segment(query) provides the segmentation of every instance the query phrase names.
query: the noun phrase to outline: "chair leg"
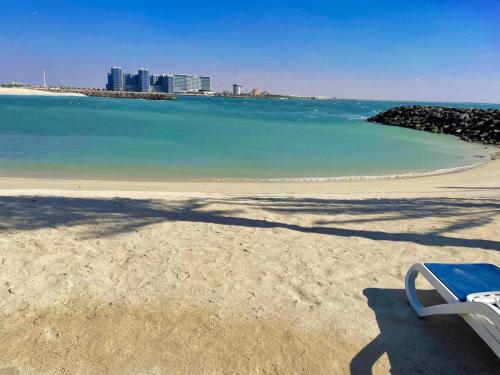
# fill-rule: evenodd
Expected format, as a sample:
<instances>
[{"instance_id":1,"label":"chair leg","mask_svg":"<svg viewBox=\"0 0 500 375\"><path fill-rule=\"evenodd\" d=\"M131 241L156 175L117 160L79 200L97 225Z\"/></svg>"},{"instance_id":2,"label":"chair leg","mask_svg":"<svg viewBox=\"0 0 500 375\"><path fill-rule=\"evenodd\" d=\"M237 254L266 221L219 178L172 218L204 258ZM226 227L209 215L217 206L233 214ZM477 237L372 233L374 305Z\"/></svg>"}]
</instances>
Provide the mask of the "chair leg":
<instances>
[{"instance_id":1,"label":"chair leg","mask_svg":"<svg viewBox=\"0 0 500 375\"><path fill-rule=\"evenodd\" d=\"M419 273L419 265L415 263L409 270L406 275L405 280L405 291L409 302L412 307L415 311L419 317L423 317L422 312L424 308L418 297L416 292L415 281Z\"/></svg>"}]
</instances>

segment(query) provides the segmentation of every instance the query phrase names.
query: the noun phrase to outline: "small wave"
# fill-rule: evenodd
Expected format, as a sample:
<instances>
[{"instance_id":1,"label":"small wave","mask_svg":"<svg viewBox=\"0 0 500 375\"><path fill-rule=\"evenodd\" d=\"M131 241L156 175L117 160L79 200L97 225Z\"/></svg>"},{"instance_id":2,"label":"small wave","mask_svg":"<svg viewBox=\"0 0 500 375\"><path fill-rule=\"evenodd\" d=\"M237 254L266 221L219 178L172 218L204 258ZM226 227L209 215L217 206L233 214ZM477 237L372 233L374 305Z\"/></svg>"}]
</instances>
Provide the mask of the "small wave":
<instances>
[{"instance_id":1,"label":"small wave","mask_svg":"<svg viewBox=\"0 0 500 375\"><path fill-rule=\"evenodd\" d=\"M366 180L387 179L395 179L415 177L420 177L444 174L453 173L475 168L487 163L483 162L469 165L426 172L412 172L399 174L383 175L342 176L340 177L316 177L294 178L282 178L260 179L258 181L283 182L333 182Z\"/></svg>"},{"instance_id":2,"label":"small wave","mask_svg":"<svg viewBox=\"0 0 500 375\"><path fill-rule=\"evenodd\" d=\"M363 115L350 113L340 114L337 113L335 114L323 116L326 118L326 117L335 119L350 120L365 120L369 117Z\"/></svg>"},{"instance_id":3,"label":"small wave","mask_svg":"<svg viewBox=\"0 0 500 375\"><path fill-rule=\"evenodd\" d=\"M365 120L369 117L366 116L358 115L356 116L347 116L346 118L349 120Z\"/></svg>"},{"instance_id":4,"label":"small wave","mask_svg":"<svg viewBox=\"0 0 500 375\"><path fill-rule=\"evenodd\" d=\"M398 174L382 175L364 175L358 176L354 175L350 176L328 177L306 177L262 178L240 178L236 179L228 178L223 178L209 179L213 181L242 181L255 182L335 182L354 181L377 180L384 180L431 176L436 175L446 174L460 172L478 167L487 163L488 162L482 162L469 165L456 167L452 168L440 169L428 172L411 172Z\"/></svg>"}]
</instances>

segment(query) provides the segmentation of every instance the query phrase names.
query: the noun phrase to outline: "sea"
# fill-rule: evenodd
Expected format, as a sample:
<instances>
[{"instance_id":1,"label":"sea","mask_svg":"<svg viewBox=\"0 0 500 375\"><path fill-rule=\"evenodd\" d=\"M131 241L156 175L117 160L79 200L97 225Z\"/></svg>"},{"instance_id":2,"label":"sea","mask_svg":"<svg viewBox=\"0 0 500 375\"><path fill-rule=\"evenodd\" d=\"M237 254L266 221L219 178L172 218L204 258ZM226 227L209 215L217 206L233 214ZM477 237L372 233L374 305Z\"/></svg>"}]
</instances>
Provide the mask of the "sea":
<instances>
[{"instance_id":1,"label":"sea","mask_svg":"<svg viewBox=\"0 0 500 375\"><path fill-rule=\"evenodd\" d=\"M424 104L488 108L500 108L500 105L424 103L385 101L242 98L181 96L176 101L157 101L80 97L0 96L0 176L61 178L168 181L201 180L312 181L402 176L436 173L475 166L486 161L491 150L480 144L461 141L457 137L370 123L365 119L394 106Z\"/></svg>"}]
</instances>

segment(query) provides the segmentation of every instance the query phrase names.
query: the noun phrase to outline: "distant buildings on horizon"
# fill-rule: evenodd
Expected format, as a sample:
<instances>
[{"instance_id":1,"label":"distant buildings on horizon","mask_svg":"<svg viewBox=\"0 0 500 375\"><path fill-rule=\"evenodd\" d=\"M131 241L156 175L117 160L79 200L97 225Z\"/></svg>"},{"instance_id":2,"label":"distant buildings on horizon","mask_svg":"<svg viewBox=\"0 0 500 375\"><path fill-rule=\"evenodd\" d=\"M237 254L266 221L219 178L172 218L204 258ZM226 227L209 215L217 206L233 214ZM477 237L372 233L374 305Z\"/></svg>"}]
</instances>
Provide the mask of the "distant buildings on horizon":
<instances>
[{"instance_id":1,"label":"distant buildings on horizon","mask_svg":"<svg viewBox=\"0 0 500 375\"><path fill-rule=\"evenodd\" d=\"M121 67L113 67L108 74L108 81L106 85L106 90L117 91L152 92L179 93L211 92L211 77L207 76L202 76L182 74L164 74L158 75L149 73L148 69L140 68L136 74L123 73Z\"/></svg>"},{"instance_id":2,"label":"distant buildings on horizon","mask_svg":"<svg viewBox=\"0 0 500 375\"><path fill-rule=\"evenodd\" d=\"M235 96L251 96L255 97L260 96L269 96L273 95L269 93L270 92L265 91L261 93L259 89L258 88L254 88L249 92L244 92L243 90L243 86L239 84L233 84L232 87L232 95Z\"/></svg>"},{"instance_id":3,"label":"distant buildings on horizon","mask_svg":"<svg viewBox=\"0 0 500 375\"><path fill-rule=\"evenodd\" d=\"M185 74L150 74L149 70L141 67L136 74L124 73L121 67L113 67L107 75L108 79L106 86L106 90L117 91L144 92L162 92L172 94L198 94L222 96L255 97L264 97L269 98L278 97L299 98L326 99L326 97L312 96L299 96L279 94L274 94L267 91L261 91L257 88L254 88L249 91L243 89L242 84L234 83L232 86L232 91L223 91L219 93L211 91L211 77Z\"/></svg>"}]
</instances>

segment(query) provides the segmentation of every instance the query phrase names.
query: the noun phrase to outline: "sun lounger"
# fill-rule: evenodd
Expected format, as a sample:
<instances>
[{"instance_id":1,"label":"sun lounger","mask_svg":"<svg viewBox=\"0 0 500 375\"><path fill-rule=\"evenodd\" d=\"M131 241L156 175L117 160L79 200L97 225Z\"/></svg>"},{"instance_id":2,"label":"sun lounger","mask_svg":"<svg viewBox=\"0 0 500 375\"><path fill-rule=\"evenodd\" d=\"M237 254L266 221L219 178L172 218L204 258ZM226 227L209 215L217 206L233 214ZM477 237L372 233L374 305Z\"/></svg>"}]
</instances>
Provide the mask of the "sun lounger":
<instances>
[{"instance_id":1,"label":"sun lounger","mask_svg":"<svg viewBox=\"0 0 500 375\"><path fill-rule=\"evenodd\" d=\"M432 315L455 314L461 315L464 319L490 347L500 359L500 268L491 264L449 264L427 263L417 263L412 266L407 273L405 283L407 296L410 304L414 309L419 317L424 317ZM418 298L415 287L415 279L419 273L431 284L447 303L427 307L423 306Z\"/></svg>"}]
</instances>

